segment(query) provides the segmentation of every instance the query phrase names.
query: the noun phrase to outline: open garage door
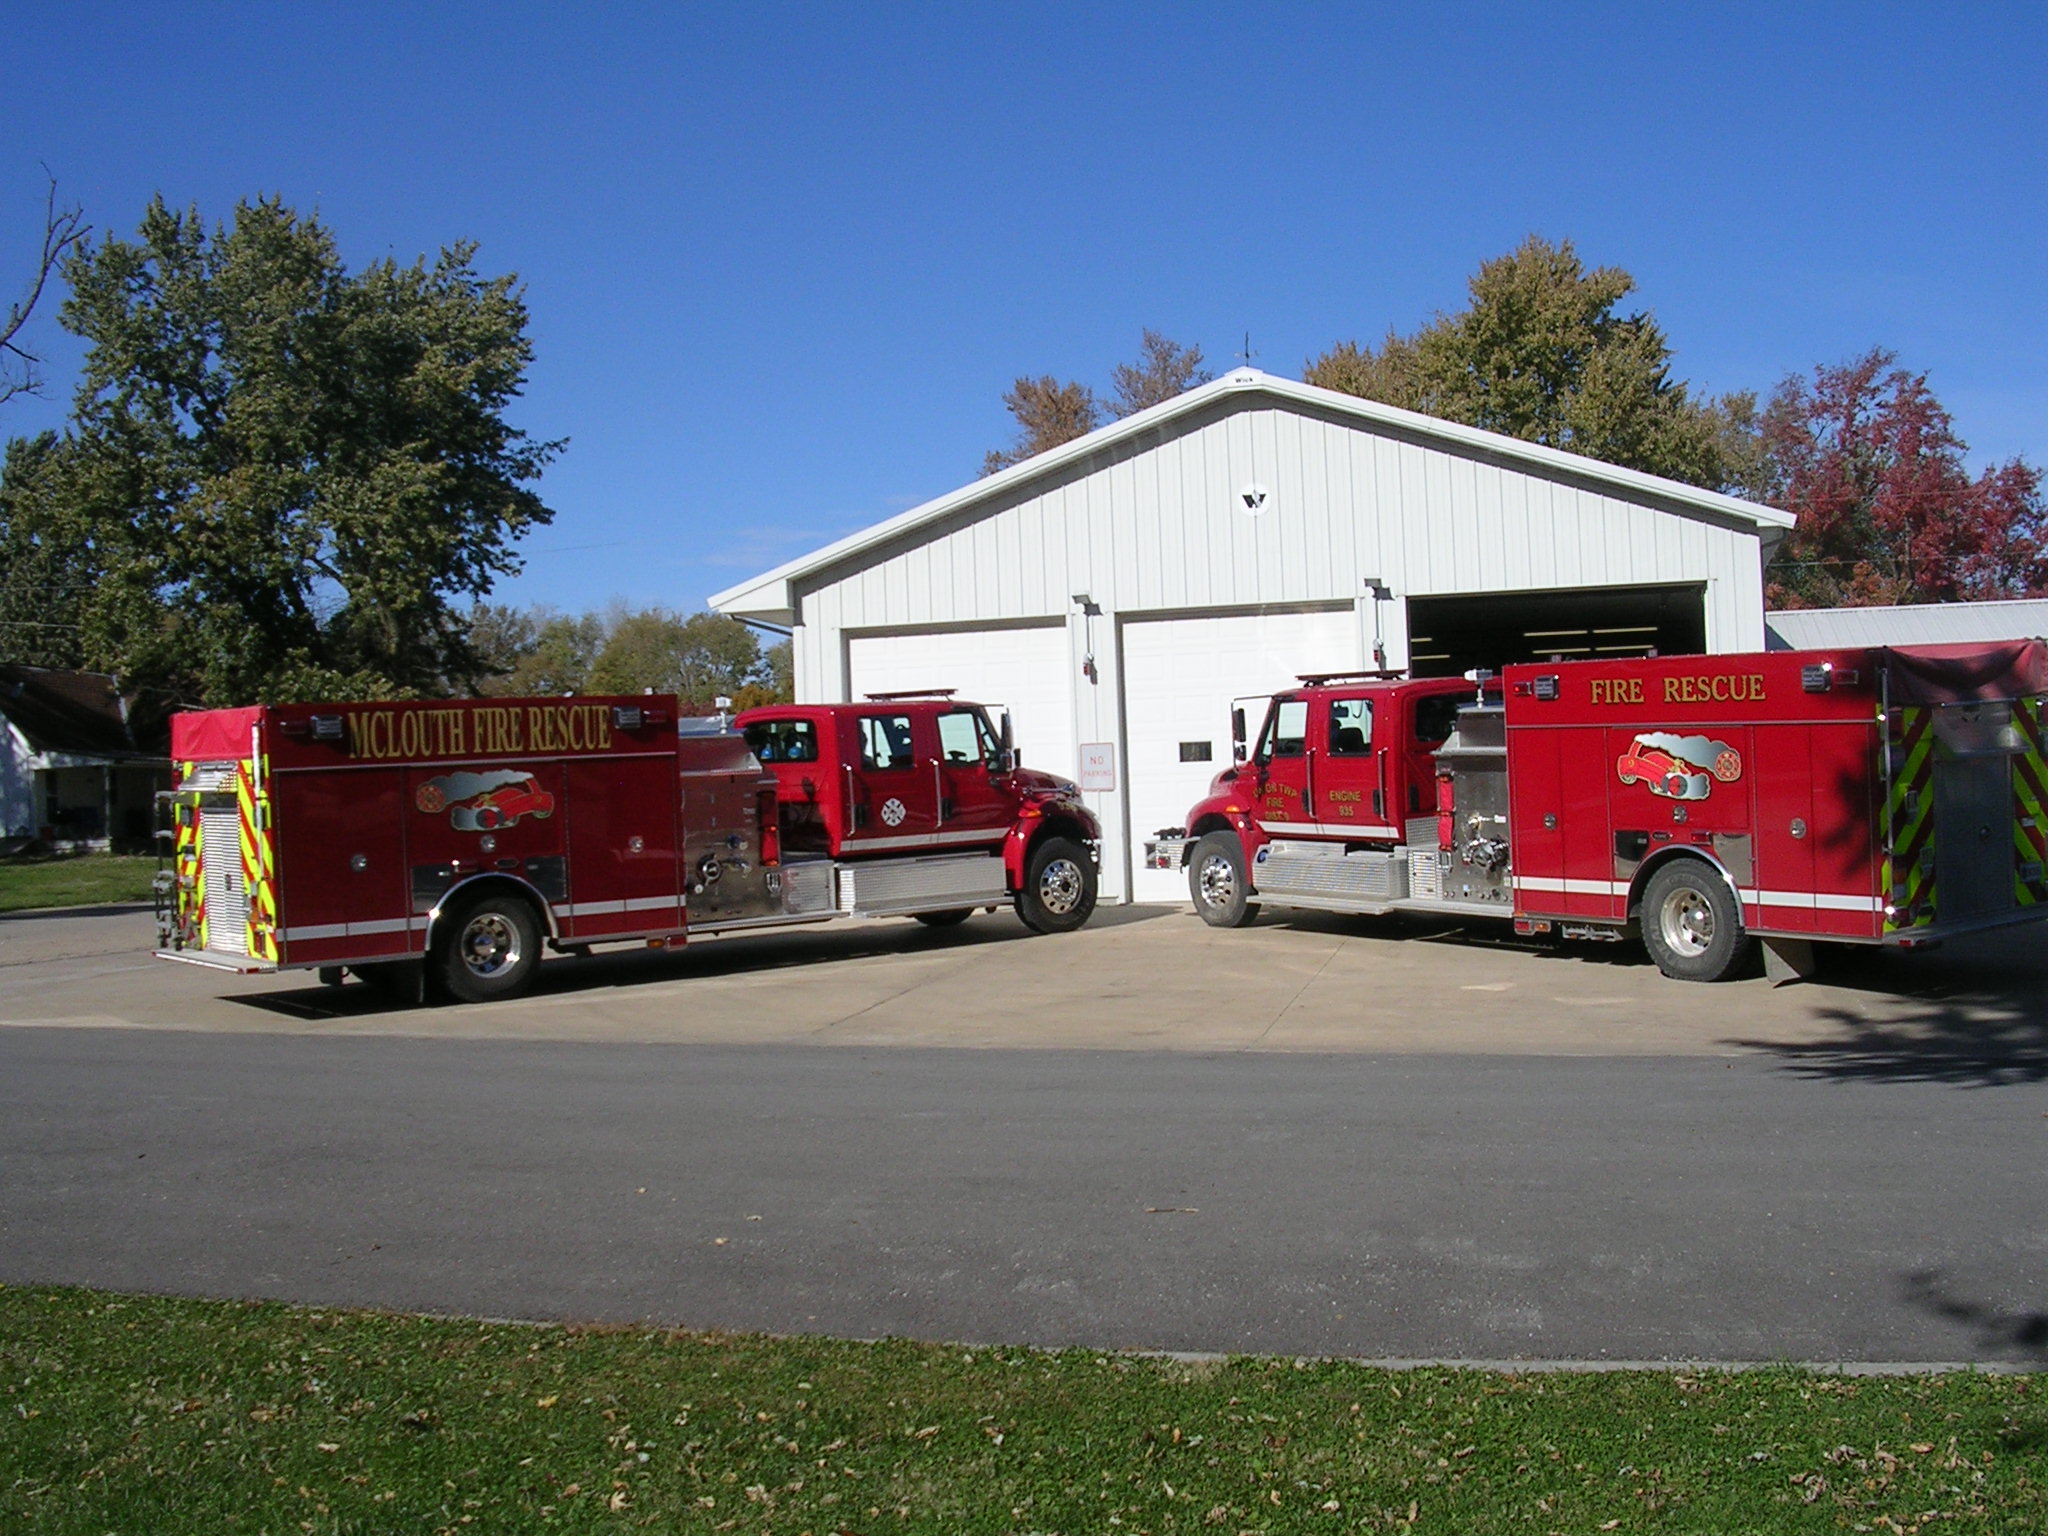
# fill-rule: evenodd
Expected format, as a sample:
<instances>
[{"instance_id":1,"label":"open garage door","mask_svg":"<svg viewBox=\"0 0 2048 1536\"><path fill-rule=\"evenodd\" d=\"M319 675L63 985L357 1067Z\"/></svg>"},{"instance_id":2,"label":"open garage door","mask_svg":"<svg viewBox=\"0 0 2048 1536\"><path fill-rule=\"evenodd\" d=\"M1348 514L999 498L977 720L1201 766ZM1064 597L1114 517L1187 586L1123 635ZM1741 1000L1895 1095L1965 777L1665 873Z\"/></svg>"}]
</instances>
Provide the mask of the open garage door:
<instances>
[{"instance_id":1,"label":"open garage door","mask_svg":"<svg viewBox=\"0 0 2048 1536\"><path fill-rule=\"evenodd\" d=\"M1408 598L1407 607L1411 671L1417 676L1459 676L1478 667L1496 671L1509 663L1697 653L1705 652L1705 590L1702 584L1614 587Z\"/></svg>"},{"instance_id":2,"label":"open garage door","mask_svg":"<svg viewBox=\"0 0 2048 1536\"><path fill-rule=\"evenodd\" d=\"M1128 767L1133 900L1186 902L1184 874L1143 869L1143 840L1162 827L1182 825L1189 808L1204 795L1214 774L1231 762L1230 707L1234 697L1269 693L1292 684L1299 674L1355 668L1361 665L1360 627L1353 607L1333 611L1220 615L1126 621L1122 630L1123 691Z\"/></svg>"},{"instance_id":3,"label":"open garage door","mask_svg":"<svg viewBox=\"0 0 2048 1536\"><path fill-rule=\"evenodd\" d=\"M1011 710L1015 743L1023 764L1074 779L1077 774L1067 630L1061 625L932 633L853 636L848 639L849 699L858 700L871 693L950 688L963 698Z\"/></svg>"}]
</instances>

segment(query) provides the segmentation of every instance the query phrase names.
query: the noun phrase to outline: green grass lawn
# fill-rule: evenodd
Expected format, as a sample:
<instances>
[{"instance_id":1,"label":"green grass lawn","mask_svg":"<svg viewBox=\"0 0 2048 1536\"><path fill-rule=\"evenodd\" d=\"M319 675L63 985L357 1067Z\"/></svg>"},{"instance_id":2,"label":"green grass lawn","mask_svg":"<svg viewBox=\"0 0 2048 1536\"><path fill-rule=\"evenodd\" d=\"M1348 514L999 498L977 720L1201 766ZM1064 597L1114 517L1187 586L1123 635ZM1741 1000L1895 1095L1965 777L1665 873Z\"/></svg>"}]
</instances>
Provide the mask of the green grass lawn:
<instances>
[{"instance_id":1,"label":"green grass lawn","mask_svg":"<svg viewBox=\"0 0 2048 1536\"><path fill-rule=\"evenodd\" d=\"M0 1289L0 1530L41 1533L678 1531L783 1533L1186 1532L2037 1532L2048 1528L2048 1406L2034 1377L1848 1378L1795 1371L1508 1375L1256 1359L1201 1364L1114 1355L496 1324L16 1287Z\"/></svg>"},{"instance_id":2,"label":"green grass lawn","mask_svg":"<svg viewBox=\"0 0 2048 1536\"><path fill-rule=\"evenodd\" d=\"M87 854L70 856L19 857L0 859L0 912L46 907L79 906L148 900L157 863L153 856Z\"/></svg>"}]
</instances>

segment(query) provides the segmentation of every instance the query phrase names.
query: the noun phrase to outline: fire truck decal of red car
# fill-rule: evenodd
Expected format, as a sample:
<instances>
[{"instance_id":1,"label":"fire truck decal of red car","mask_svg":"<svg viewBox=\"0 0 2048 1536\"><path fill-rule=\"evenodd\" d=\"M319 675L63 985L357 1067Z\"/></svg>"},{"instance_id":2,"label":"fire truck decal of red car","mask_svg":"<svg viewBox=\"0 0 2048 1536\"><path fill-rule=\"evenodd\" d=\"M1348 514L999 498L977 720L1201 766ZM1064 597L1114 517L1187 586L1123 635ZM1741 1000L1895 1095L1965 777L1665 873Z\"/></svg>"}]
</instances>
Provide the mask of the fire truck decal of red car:
<instances>
[{"instance_id":1,"label":"fire truck decal of red car","mask_svg":"<svg viewBox=\"0 0 2048 1536\"><path fill-rule=\"evenodd\" d=\"M1733 782L1741 777L1742 765L1740 754L1729 744L1700 735L1655 732L1636 735L1617 762L1617 774L1624 785L1643 781L1654 795L1680 800L1704 800L1710 795L1714 781Z\"/></svg>"},{"instance_id":2,"label":"fire truck decal of red car","mask_svg":"<svg viewBox=\"0 0 2048 1536\"><path fill-rule=\"evenodd\" d=\"M556 801L531 774L517 769L480 772L459 772L441 775L420 783L415 792L415 804L420 811L433 815L447 809L451 826L458 831L494 831L512 826L528 815L544 820L554 812Z\"/></svg>"}]
</instances>

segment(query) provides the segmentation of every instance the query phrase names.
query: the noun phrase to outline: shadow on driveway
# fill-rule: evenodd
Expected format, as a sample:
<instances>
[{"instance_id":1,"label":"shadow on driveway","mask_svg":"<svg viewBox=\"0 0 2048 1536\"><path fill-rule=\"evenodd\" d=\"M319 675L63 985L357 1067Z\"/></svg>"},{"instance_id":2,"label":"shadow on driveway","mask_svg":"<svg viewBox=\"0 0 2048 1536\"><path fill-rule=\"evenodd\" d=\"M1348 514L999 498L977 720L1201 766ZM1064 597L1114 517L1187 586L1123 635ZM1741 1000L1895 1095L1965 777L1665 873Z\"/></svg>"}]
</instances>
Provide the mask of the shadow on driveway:
<instances>
[{"instance_id":1,"label":"shadow on driveway","mask_svg":"<svg viewBox=\"0 0 2048 1536\"><path fill-rule=\"evenodd\" d=\"M954 928L929 928L909 920L848 920L747 935L707 938L670 951L623 947L576 958L555 956L543 961L528 998L684 980L798 969L855 959L922 954L1014 943L1044 944L1052 958L1066 936L1034 934L1006 909L978 915ZM340 987L304 987L223 998L244 1006L304 1019L361 1017L412 1008L370 986L352 982ZM1120 927L1174 916L1176 908L1117 905L1098 909L1090 920L1090 928Z\"/></svg>"}]
</instances>

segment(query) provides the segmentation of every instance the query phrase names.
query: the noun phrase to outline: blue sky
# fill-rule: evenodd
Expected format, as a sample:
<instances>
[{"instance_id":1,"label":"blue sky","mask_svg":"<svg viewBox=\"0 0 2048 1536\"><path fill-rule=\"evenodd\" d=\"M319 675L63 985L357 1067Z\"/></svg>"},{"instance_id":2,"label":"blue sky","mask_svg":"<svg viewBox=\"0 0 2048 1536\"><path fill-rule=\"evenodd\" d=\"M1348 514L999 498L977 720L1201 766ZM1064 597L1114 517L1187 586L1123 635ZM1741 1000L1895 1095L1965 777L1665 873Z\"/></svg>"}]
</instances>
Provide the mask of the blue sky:
<instances>
[{"instance_id":1,"label":"blue sky","mask_svg":"<svg viewBox=\"0 0 2048 1536\"><path fill-rule=\"evenodd\" d=\"M1256 366L1296 377L1311 354L1458 307L1475 266L1535 230L1633 274L1696 385L1766 391L1785 374L1883 345L1929 376L1980 464L2018 455L2048 465L2048 92L2048 5L1538 6L551 6L496 5L66 5L17 10L8 24L10 108L0 132L0 276L24 268L40 216L44 164L98 228L130 233L152 192L220 219L238 198L273 192L331 225L352 263L477 239L483 271L523 277L538 356L515 421L571 445L540 486L558 519L525 541L528 569L497 597L580 610L614 598L695 609L708 593L968 481L1012 431L999 397L1021 372L1079 378L1101 388L1149 325L1231 367L1249 331ZM49 356L50 396L0 412L7 434L61 424L78 357L50 307L30 339Z\"/></svg>"}]
</instances>

